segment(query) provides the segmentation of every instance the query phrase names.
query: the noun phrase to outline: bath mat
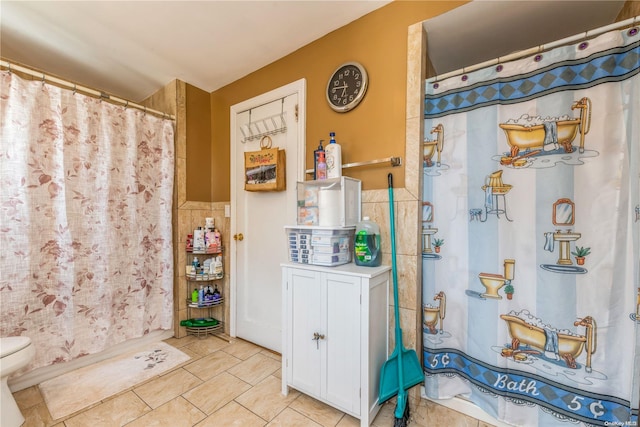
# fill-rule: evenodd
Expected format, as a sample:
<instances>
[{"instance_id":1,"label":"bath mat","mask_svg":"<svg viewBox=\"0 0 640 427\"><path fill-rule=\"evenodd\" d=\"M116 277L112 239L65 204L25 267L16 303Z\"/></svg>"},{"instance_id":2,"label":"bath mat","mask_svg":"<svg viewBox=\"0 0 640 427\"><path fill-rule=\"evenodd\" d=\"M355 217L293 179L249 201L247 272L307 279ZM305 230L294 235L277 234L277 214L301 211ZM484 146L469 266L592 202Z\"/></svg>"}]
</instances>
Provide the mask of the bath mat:
<instances>
[{"instance_id":1,"label":"bath mat","mask_svg":"<svg viewBox=\"0 0 640 427\"><path fill-rule=\"evenodd\" d=\"M126 353L88 366L83 367L43 382L39 386L42 395L51 415L54 420L65 417L91 405L161 374L190 359L190 356L163 342L155 342L135 351Z\"/></svg>"}]
</instances>

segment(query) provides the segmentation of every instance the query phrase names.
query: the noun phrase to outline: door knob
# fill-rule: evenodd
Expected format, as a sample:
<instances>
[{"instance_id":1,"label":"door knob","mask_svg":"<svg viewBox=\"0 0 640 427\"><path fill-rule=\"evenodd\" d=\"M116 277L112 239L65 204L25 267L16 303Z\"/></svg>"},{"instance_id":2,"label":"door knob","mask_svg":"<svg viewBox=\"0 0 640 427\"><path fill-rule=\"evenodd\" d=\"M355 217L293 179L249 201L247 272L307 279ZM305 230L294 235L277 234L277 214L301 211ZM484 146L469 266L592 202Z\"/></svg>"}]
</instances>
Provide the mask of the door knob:
<instances>
[{"instance_id":1,"label":"door knob","mask_svg":"<svg viewBox=\"0 0 640 427\"><path fill-rule=\"evenodd\" d=\"M240 234L234 234L233 239L236 240L242 241L244 237L242 233L238 233Z\"/></svg>"}]
</instances>

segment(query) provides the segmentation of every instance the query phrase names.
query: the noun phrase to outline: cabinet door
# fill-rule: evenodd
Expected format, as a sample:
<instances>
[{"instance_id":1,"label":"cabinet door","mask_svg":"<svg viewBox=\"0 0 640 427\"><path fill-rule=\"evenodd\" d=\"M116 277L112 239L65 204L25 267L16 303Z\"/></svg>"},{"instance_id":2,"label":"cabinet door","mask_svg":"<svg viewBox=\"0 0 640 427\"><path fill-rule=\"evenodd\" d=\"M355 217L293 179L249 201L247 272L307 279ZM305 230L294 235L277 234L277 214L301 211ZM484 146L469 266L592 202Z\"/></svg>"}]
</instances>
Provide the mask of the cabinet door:
<instances>
[{"instance_id":1,"label":"cabinet door","mask_svg":"<svg viewBox=\"0 0 640 427\"><path fill-rule=\"evenodd\" d=\"M361 344L361 279L357 277L346 275L326 273L324 282L326 289L326 336L325 340L326 350L326 371L323 377L323 395L327 401L344 409L357 416L360 416L360 376Z\"/></svg>"},{"instance_id":2,"label":"cabinet door","mask_svg":"<svg viewBox=\"0 0 640 427\"><path fill-rule=\"evenodd\" d=\"M287 346L289 350L288 365L287 369L289 381L292 386L300 391L316 397L321 397L321 356L323 349L323 340L314 340L314 333L326 335L325 331L321 329L321 311L324 305L322 301L322 287L320 281L320 273L301 269L288 269L287 279L289 284L287 292L289 299L287 303L289 311L288 315L289 341Z\"/></svg>"}]
</instances>

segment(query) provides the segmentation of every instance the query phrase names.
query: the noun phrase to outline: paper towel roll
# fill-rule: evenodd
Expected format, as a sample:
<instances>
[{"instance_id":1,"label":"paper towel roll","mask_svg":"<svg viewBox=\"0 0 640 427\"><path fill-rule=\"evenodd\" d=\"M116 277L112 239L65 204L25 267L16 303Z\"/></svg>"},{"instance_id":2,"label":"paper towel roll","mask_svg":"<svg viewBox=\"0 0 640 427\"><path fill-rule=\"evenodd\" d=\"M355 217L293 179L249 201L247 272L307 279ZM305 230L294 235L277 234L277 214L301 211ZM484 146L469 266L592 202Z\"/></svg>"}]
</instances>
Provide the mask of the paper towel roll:
<instances>
[{"instance_id":1,"label":"paper towel roll","mask_svg":"<svg viewBox=\"0 0 640 427\"><path fill-rule=\"evenodd\" d=\"M338 190L331 190L321 189L318 193L318 204L319 226L341 226L342 215L341 198L341 192Z\"/></svg>"}]
</instances>

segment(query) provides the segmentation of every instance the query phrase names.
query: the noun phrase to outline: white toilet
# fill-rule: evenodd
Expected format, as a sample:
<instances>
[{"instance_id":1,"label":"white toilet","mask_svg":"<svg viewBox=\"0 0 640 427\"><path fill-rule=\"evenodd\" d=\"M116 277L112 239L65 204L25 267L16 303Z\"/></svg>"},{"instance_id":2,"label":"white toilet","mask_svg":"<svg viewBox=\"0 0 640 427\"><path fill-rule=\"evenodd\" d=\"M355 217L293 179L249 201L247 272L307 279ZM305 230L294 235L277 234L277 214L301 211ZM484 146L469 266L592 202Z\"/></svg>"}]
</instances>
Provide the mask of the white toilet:
<instances>
[{"instance_id":1,"label":"white toilet","mask_svg":"<svg viewBox=\"0 0 640 427\"><path fill-rule=\"evenodd\" d=\"M24 422L24 418L8 386L8 379L9 375L24 367L31 361L35 354L35 348L32 344L30 338L22 336L0 338L0 370L1 378L0 399L1 405L0 422L0 426L5 427L16 427L21 426Z\"/></svg>"}]
</instances>

